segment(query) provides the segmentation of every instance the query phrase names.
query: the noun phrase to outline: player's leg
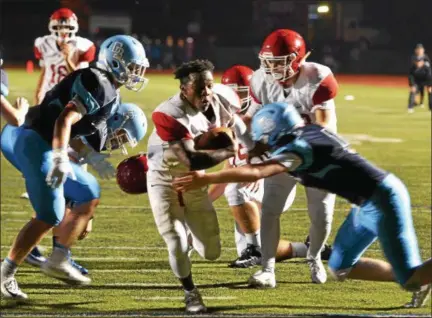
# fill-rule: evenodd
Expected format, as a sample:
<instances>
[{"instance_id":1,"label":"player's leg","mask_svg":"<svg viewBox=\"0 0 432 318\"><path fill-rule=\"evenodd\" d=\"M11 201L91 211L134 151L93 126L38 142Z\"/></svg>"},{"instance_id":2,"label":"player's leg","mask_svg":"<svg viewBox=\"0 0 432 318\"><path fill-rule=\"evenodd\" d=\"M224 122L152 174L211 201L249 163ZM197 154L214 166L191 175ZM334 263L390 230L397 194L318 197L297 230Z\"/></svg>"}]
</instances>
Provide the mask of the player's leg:
<instances>
[{"instance_id":1,"label":"player's leg","mask_svg":"<svg viewBox=\"0 0 432 318\"><path fill-rule=\"evenodd\" d=\"M151 172L148 175L148 194L154 218L158 231L166 243L168 250L170 266L174 274L179 280L185 293L186 311L192 313L201 312L206 310L201 297L192 279L191 264L188 253L189 251L188 232L185 222L183 198L169 186L155 185L151 184L152 177Z\"/></svg>"},{"instance_id":2,"label":"player's leg","mask_svg":"<svg viewBox=\"0 0 432 318\"><path fill-rule=\"evenodd\" d=\"M389 275L389 266L384 262L361 258L360 257L377 238L377 226L380 216L372 203L361 207L353 206L347 217L339 229L334 242L331 256L328 265L331 274L338 280L344 281L347 277L352 279L373 280L377 279L377 272L385 281L393 279L392 275Z\"/></svg>"},{"instance_id":3,"label":"player's leg","mask_svg":"<svg viewBox=\"0 0 432 318\"><path fill-rule=\"evenodd\" d=\"M383 215L379 224L378 231L379 239L385 255L392 267L397 282L406 289L415 292L411 305L414 307L420 307L424 305L430 293L430 285L432 282L432 259L422 263L412 218L410 199L408 191L403 183L395 175L389 175L384 180L379 187L379 197L375 197Z\"/></svg>"},{"instance_id":4,"label":"player's leg","mask_svg":"<svg viewBox=\"0 0 432 318\"><path fill-rule=\"evenodd\" d=\"M325 283L327 278L326 271L321 260L321 252L324 248L331 230L331 225L333 217L336 195L314 188L306 188L306 192L309 216L311 221L310 232L309 230L310 244L308 250L307 260L310 267L312 281L315 283Z\"/></svg>"},{"instance_id":5,"label":"player's leg","mask_svg":"<svg viewBox=\"0 0 432 318\"><path fill-rule=\"evenodd\" d=\"M416 104L415 98L417 93L418 93L418 87L415 85L411 86L410 87L409 92L408 109L408 113L412 113Z\"/></svg>"},{"instance_id":6,"label":"player's leg","mask_svg":"<svg viewBox=\"0 0 432 318\"><path fill-rule=\"evenodd\" d=\"M419 98L419 103L418 103L422 109L424 106L424 92L426 87L425 87L424 83L420 83L418 84Z\"/></svg>"},{"instance_id":7,"label":"player's leg","mask_svg":"<svg viewBox=\"0 0 432 318\"><path fill-rule=\"evenodd\" d=\"M260 241L260 211L256 203L252 201L253 195L257 192L262 191L262 180L257 183L245 186L242 184L236 184L232 183L227 185L224 193L232 213L235 220L235 225L240 229L236 232L242 233L242 235L236 234L239 239L239 243L243 246L236 245L239 251L239 257L228 265L234 268L247 268L259 264L261 260Z\"/></svg>"},{"instance_id":8,"label":"player's leg","mask_svg":"<svg viewBox=\"0 0 432 318\"><path fill-rule=\"evenodd\" d=\"M280 216L282 213L288 196L295 186L296 181L287 174L279 174L272 177L264 179L264 193L262 203L261 232L262 264L262 269L249 278L249 286L268 288L273 288L277 285L274 273L277 249L280 236Z\"/></svg>"},{"instance_id":9,"label":"player's leg","mask_svg":"<svg viewBox=\"0 0 432 318\"><path fill-rule=\"evenodd\" d=\"M89 221L93 216L96 208L99 202L100 194L100 187L95 177L82 169L78 164L71 163L72 168L76 178L73 180L68 178L64 185L64 196L74 203L70 213L66 215L61 223L57 226L55 243L52 254L42 266L42 270L45 274L64 281L71 284L75 284L75 280L78 279L83 283L90 283L90 279L84 276L80 269L75 266L71 260L71 248L81 234L85 229ZM69 276L77 278L71 280Z\"/></svg>"},{"instance_id":10,"label":"player's leg","mask_svg":"<svg viewBox=\"0 0 432 318\"><path fill-rule=\"evenodd\" d=\"M64 205L63 188L52 189L47 185L45 180L47 171L50 167L51 148L38 134L31 130L20 128L19 134L15 140L12 147L14 156L19 167L25 178L27 191L29 192L31 204L36 212L36 218L31 219L20 231L11 248L6 259L3 261L1 269L1 289L2 295L6 298L11 298L26 299L28 296L21 292L17 284L14 276L18 267L30 251L48 232L52 227L56 225L62 220L64 212ZM6 140L2 134L2 149L4 149Z\"/></svg>"},{"instance_id":11,"label":"player's leg","mask_svg":"<svg viewBox=\"0 0 432 318\"><path fill-rule=\"evenodd\" d=\"M53 249L59 246L58 239L64 226L61 224L70 218L69 214L72 213L72 207L75 203L68 199L66 199L66 204L65 215L62 222L57 226L53 228L52 235L53 233L52 241L53 245ZM72 259L72 254L70 254L69 257L69 261L72 265L74 267L80 271L82 275L88 275L88 270L84 267L76 262ZM78 240L81 240L81 234L78 238ZM90 224L91 220L91 218L89 222ZM87 226L88 228L88 223Z\"/></svg>"},{"instance_id":12,"label":"player's leg","mask_svg":"<svg viewBox=\"0 0 432 318\"><path fill-rule=\"evenodd\" d=\"M236 248L238 257L240 257L242 253L247 247L246 239L244 233L241 231L240 226L236 223L238 222L234 222L234 233Z\"/></svg>"}]
</instances>

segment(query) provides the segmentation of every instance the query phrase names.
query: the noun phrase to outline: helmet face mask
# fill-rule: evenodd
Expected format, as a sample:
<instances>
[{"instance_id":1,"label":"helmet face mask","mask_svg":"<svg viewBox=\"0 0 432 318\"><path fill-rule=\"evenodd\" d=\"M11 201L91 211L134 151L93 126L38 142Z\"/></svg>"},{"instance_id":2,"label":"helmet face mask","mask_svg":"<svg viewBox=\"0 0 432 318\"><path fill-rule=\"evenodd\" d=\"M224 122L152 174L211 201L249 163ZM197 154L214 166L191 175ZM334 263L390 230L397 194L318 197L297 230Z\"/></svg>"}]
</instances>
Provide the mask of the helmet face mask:
<instances>
[{"instance_id":1,"label":"helmet face mask","mask_svg":"<svg viewBox=\"0 0 432 318\"><path fill-rule=\"evenodd\" d=\"M110 152L120 149L123 155L128 155L127 147L133 148L137 146L140 140L144 139L147 129L147 120L143 111L136 105L127 103L120 105L116 113L107 121L108 133L105 144L105 148Z\"/></svg>"},{"instance_id":2,"label":"helmet face mask","mask_svg":"<svg viewBox=\"0 0 432 318\"><path fill-rule=\"evenodd\" d=\"M261 67L265 72L267 74L271 75L272 78L277 81L284 81L296 75L298 71L294 70L293 63L295 62L297 55L294 53L289 54L289 55L272 57L274 56L270 53L265 53L258 55L261 63Z\"/></svg>"},{"instance_id":3,"label":"helmet face mask","mask_svg":"<svg viewBox=\"0 0 432 318\"><path fill-rule=\"evenodd\" d=\"M240 99L241 105L240 110L239 108L238 113L243 114L247 111L250 106L252 102L252 98L249 87L251 78L252 78L253 70L246 66L240 65L235 65L225 71L222 77L221 83L227 86L231 87L237 94Z\"/></svg>"},{"instance_id":4,"label":"helmet face mask","mask_svg":"<svg viewBox=\"0 0 432 318\"><path fill-rule=\"evenodd\" d=\"M228 84L227 86L231 87L236 92L240 99L241 105L241 107L238 113L243 114L247 111L251 104L252 100L252 98L250 94L250 90L249 86L239 86L236 84Z\"/></svg>"}]
</instances>

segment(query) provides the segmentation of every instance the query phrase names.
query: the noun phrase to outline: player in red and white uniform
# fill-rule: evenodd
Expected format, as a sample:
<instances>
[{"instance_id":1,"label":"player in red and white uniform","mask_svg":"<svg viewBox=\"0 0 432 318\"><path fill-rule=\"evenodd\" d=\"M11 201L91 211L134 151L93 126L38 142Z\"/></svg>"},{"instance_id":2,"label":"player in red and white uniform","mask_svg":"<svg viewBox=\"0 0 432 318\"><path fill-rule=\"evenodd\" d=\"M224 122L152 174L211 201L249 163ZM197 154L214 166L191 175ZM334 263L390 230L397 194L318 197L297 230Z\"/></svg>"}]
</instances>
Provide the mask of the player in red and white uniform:
<instances>
[{"instance_id":1,"label":"player in red and white uniform","mask_svg":"<svg viewBox=\"0 0 432 318\"><path fill-rule=\"evenodd\" d=\"M41 68L41 73L36 90L35 101L37 106L41 103L47 91L62 80L66 75L79 68L87 67L91 61L95 59L96 48L92 41L76 35L78 31L78 18L70 9L62 8L55 11L50 18L49 27L50 35L36 38L34 45L34 52L35 58L39 61Z\"/></svg>"},{"instance_id":2,"label":"player in red and white uniform","mask_svg":"<svg viewBox=\"0 0 432 318\"><path fill-rule=\"evenodd\" d=\"M253 75L250 82L251 94L255 103L249 108L247 116L251 117L261 105L269 104L275 102L286 102L295 106L306 122L320 124L336 132L336 117L334 99L338 90L338 84L330 69L324 65L304 61L307 57L305 42L301 35L294 31L287 29L280 29L273 32L265 39L259 54L261 66ZM297 181L287 174L281 174L264 179L264 191L261 226L262 262L263 269L251 277L250 284L262 287L273 287L275 280L274 270L275 264L275 255L280 233L279 217L282 212L286 199L295 187ZM314 283L326 283L327 275L321 260L320 254L330 233L335 201L335 195L318 189L306 188L306 192L309 215L311 220L310 235L310 242L307 257L311 272L311 278Z\"/></svg>"},{"instance_id":3,"label":"player in red and white uniform","mask_svg":"<svg viewBox=\"0 0 432 318\"><path fill-rule=\"evenodd\" d=\"M231 263L229 267L245 268L253 266L261 263L260 221L261 215L261 207L264 191L264 179L252 184L235 183L225 184L215 184L210 186L209 194L213 201L224 193L235 220L235 241L239 258ZM253 70L246 66L240 65L235 65L224 72L221 79L222 83L233 88L239 96L242 104L239 114L241 118L245 114L252 103L252 99L249 86ZM291 242L284 240L280 240L278 246L275 260L280 261L293 258L302 258L306 257L307 247L308 243L298 242ZM225 168L233 167L237 167L248 164L248 152L245 146L239 143L239 150L235 157L229 158L225 163ZM295 197L295 187L286 200L283 211L287 211L292 204ZM323 257L328 260L330 253L330 247L326 246ZM258 157L250 159L254 162L259 162L261 161Z\"/></svg>"},{"instance_id":4,"label":"player in red and white uniform","mask_svg":"<svg viewBox=\"0 0 432 318\"><path fill-rule=\"evenodd\" d=\"M207 187L183 194L176 192L171 185L173 178L189 171L206 169L217 165L235 154L238 145L231 135L232 146L217 150L195 150L195 138L212 128L229 127L235 122L236 135L246 132L246 128L239 118L235 119L231 107L240 107L239 98L233 90L226 86L219 84L213 84L213 65L207 60L195 60L181 65L175 72L175 78L180 80L180 92L158 106L152 113L152 118L155 128L148 141L148 162L147 183L148 194L156 225L168 248L170 265L175 275L180 281L185 292L186 311L192 313L205 312L206 308L198 291L193 282L191 272L191 263L189 257L188 231L190 231L194 248L201 257L212 261L219 257L221 250L218 221L216 212L207 193ZM220 90L230 93L231 97L213 92L217 85ZM242 133L237 127L238 121L245 127Z\"/></svg>"}]
</instances>

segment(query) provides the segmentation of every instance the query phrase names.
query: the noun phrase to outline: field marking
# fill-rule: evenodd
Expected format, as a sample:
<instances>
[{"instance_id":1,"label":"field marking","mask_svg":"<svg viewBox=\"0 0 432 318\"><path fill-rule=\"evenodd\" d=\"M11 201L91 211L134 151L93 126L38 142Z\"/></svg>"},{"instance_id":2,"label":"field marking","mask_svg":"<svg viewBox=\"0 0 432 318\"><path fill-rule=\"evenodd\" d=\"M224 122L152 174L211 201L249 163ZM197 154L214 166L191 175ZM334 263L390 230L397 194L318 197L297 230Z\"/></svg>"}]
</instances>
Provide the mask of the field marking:
<instances>
[{"instance_id":1,"label":"field marking","mask_svg":"<svg viewBox=\"0 0 432 318\"><path fill-rule=\"evenodd\" d=\"M141 300L145 301L149 300L151 301L170 300L184 300L184 297L180 296L157 296L153 297L137 297L133 299L136 300ZM230 296L202 296L202 299L207 300L231 300L238 299L238 297Z\"/></svg>"},{"instance_id":2,"label":"field marking","mask_svg":"<svg viewBox=\"0 0 432 318\"><path fill-rule=\"evenodd\" d=\"M92 269L91 272L102 273L134 273L132 272L141 273L150 273L167 272L171 272L171 270L169 269Z\"/></svg>"},{"instance_id":3,"label":"field marking","mask_svg":"<svg viewBox=\"0 0 432 318\"><path fill-rule=\"evenodd\" d=\"M105 260L114 261L138 261L143 259L136 257L84 257L74 256L74 259L84 261L107 261Z\"/></svg>"},{"instance_id":4,"label":"field marking","mask_svg":"<svg viewBox=\"0 0 432 318\"><path fill-rule=\"evenodd\" d=\"M338 313L308 314L273 314L269 313L263 314L257 313L243 314L219 313L211 314L199 314L198 317L208 318L223 317L239 317L247 318L245 317L262 318L266 317L279 318L315 318L324 317L328 318L332 317L336 318L340 318L344 317L353 318L359 317L364 318L416 318L431 317L431 315L423 314L345 314ZM122 312L118 313L112 312L92 312L70 313L25 313L27 312L19 313L20 312L8 313L2 312L2 317L37 317L41 318L56 317L66 317L70 318L75 317L120 317L124 318L135 317L161 317L180 318L188 317L185 313L161 312L162 311L148 312L134 312Z\"/></svg>"}]
</instances>

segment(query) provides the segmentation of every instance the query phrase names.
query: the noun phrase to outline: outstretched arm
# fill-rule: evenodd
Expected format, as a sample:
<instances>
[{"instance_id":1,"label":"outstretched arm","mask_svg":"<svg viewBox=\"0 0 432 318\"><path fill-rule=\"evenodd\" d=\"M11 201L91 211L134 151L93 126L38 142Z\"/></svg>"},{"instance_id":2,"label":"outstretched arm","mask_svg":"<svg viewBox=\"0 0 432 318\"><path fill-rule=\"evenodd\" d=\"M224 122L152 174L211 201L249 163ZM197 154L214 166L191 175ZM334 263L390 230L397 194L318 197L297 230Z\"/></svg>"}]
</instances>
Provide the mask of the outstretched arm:
<instances>
[{"instance_id":1,"label":"outstretched arm","mask_svg":"<svg viewBox=\"0 0 432 318\"><path fill-rule=\"evenodd\" d=\"M185 191L202 187L209 184L224 183L229 183L234 182L238 183L243 182L253 182L258 180L264 178L284 172L287 172L288 169L283 165L277 161L273 161L273 160L258 164L250 164L235 168L231 168L217 172L207 174L200 172L193 172L181 177L174 179L173 184L174 188L179 191Z\"/></svg>"}]
</instances>

